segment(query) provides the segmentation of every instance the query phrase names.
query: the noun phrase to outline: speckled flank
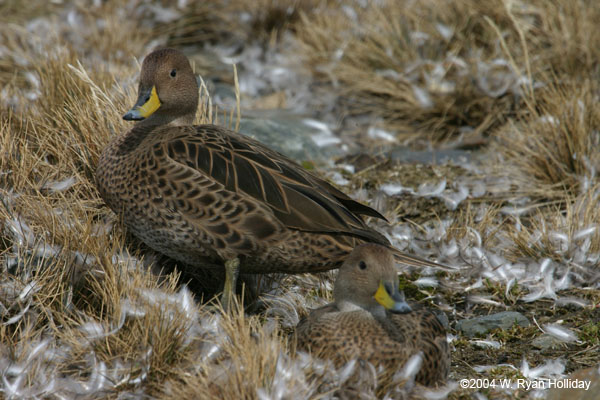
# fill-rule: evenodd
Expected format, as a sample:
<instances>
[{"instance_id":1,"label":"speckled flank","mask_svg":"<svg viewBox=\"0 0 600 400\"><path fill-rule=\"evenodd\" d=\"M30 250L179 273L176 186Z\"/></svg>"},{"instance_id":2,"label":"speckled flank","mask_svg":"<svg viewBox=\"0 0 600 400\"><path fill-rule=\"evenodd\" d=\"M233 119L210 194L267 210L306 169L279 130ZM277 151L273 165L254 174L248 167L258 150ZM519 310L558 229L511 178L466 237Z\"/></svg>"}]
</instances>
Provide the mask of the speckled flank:
<instances>
[{"instance_id":1,"label":"speckled flank","mask_svg":"<svg viewBox=\"0 0 600 400\"><path fill-rule=\"evenodd\" d=\"M102 153L96 173L98 190L108 206L123 219L127 227L151 248L193 266L220 264L225 260L239 257L241 272L252 273L283 272L292 273L322 271L338 267L353 248L364 241L389 245L386 239L364 223L362 216L383 217L376 211L353 200L323 180L312 175L290 159L245 136L218 126L210 125L191 126L198 102L196 81L187 59L182 53L171 49L154 51L143 61L140 85L140 99L154 87L161 104L157 111L111 142Z\"/></svg>"},{"instance_id":2,"label":"speckled flank","mask_svg":"<svg viewBox=\"0 0 600 400\"><path fill-rule=\"evenodd\" d=\"M417 382L426 385L432 385L446 381L450 366L450 353L445 330L435 315L423 309L404 314L393 314L386 310L377 310L377 305L373 297L381 280L390 279L398 281L391 253L382 246L368 244L358 247L350 256L341 268L334 290L335 302L313 311L308 317L300 322L296 329L298 349L309 351L316 356L333 360L337 367L352 359L362 359L370 362L376 367L381 366L391 374L401 368L408 359L419 352L423 351L423 364L416 377ZM354 309L347 311L342 310L344 303L353 303ZM365 262L366 269L362 270L359 266L361 261Z\"/></svg>"}]
</instances>

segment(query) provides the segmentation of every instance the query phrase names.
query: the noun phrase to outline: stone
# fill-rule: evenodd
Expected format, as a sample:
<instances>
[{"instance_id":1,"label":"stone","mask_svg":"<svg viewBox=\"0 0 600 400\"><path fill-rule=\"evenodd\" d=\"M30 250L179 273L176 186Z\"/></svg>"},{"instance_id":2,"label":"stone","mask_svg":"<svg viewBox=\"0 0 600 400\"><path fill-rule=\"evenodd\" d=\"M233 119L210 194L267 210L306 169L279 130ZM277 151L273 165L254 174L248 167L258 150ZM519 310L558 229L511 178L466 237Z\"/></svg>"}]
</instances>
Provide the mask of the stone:
<instances>
[{"instance_id":1,"label":"stone","mask_svg":"<svg viewBox=\"0 0 600 400\"><path fill-rule=\"evenodd\" d=\"M512 311L507 311L494 314L458 321L455 328L461 331L465 336L472 337L478 335L482 335L496 328L506 329L510 329L515 323L519 326L526 327L530 325L529 321L525 316L520 313Z\"/></svg>"},{"instance_id":2,"label":"stone","mask_svg":"<svg viewBox=\"0 0 600 400\"><path fill-rule=\"evenodd\" d=\"M556 348L560 346L564 345L565 342L560 340L553 336L546 334L542 334L531 341L532 346L538 349L542 350L546 350Z\"/></svg>"},{"instance_id":3,"label":"stone","mask_svg":"<svg viewBox=\"0 0 600 400\"><path fill-rule=\"evenodd\" d=\"M329 130L325 124L300 115L279 109L271 110L243 110L240 122L239 132L254 138L269 147L282 153L298 162L309 160L318 164L324 164L333 157L344 154L342 142L340 138Z\"/></svg>"}]
</instances>

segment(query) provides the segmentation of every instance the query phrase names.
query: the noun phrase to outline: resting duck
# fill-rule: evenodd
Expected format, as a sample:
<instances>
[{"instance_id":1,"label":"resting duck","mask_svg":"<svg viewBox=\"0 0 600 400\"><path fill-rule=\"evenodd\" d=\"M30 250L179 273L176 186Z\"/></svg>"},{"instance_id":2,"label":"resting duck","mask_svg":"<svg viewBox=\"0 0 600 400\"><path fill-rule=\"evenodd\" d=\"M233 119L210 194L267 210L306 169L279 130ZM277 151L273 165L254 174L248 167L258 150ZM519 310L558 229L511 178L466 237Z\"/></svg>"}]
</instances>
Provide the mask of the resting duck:
<instances>
[{"instance_id":1,"label":"resting duck","mask_svg":"<svg viewBox=\"0 0 600 400\"><path fill-rule=\"evenodd\" d=\"M355 249L347 258L341 267L334 285L334 302L313 311L296 326L297 349L310 352L320 358L331 359L338 368L354 358L370 362L377 368L382 366L388 377L400 369L413 356L422 351L422 364L415 380L424 385L432 385L446 381L450 365L450 353L445 330L436 316L428 310L412 310L398 289L398 278L393 255L386 247L374 244L363 244Z\"/></svg>"},{"instance_id":2,"label":"resting duck","mask_svg":"<svg viewBox=\"0 0 600 400\"><path fill-rule=\"evenodd\" d=\"M150 247L170 257L193 267L204 268L216 265L227 270L223 300L226 304L234 288L238 273L290 273L317 272L338 268L355 246L367 242L390 246L386 238L365 224L363 216L385 219L379 212L355 201L322 179L315 176L287 157L248 137L216 125L193 125L199 101L199 87L187 57L177 50L166 48L151 52L143 61L136 104L122 118L136 122L132 129L114 138L102 152L96 172L96 182L100 195L111 209L120 216L129 230ZM399 262L420 266L437 264L398 252Z\"/></svg>"}]
</instances>

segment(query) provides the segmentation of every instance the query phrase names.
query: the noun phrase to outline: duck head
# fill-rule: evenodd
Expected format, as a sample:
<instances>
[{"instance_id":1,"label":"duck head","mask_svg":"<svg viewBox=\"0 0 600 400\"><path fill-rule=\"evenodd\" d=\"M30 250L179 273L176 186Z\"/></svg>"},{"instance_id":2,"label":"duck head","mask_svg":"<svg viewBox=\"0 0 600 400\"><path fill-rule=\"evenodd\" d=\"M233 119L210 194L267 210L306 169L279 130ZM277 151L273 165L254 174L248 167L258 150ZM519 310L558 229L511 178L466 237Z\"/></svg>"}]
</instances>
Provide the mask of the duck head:
<instances>
[{"instance_id":1,"label":"duck head","mask_svg":"<svg viewBox=\"0 0 600 400\"><path fill-rule=\"evenodd\" d=\"M364 244L355 248L340 268L334 287L334 300L342 310L355 308L359 307L377 315L385 315L385 309L395 313L407 313L412 310L406 302L403 293L398 290L398 277L392 252L383 246L375 244Z\"/></svg>"},{"instance_id":2,"label":"duck head","mask_svg":"<svg viewBox=\"0 0 600 400\"><path fill-rule=\"evenodd\" d=\"M126 120L135 121L139 124L148 125L189 125L193 123L198 104L198 85L188 58L178 50L167 48L152 51L146 56L142 64L137 100L134 106L122 117Z\"/></svg>"}]
</instances>

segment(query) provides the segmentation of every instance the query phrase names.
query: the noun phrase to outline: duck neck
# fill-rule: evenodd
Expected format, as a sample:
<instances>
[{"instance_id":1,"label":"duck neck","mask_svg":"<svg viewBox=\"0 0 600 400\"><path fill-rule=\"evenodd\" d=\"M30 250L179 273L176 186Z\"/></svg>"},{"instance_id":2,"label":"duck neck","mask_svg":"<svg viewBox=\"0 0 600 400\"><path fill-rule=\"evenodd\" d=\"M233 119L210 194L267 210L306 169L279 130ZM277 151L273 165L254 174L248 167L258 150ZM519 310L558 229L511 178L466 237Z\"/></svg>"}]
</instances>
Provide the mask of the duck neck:
<instances>
[{"instance_id":1,"label":"duck neck","mask_svg":"<svg viewBox=\"0 0 600 400\"><path fill-rule=\"evenodd\" d=\"M337 303L338 309L343 312L355 311L359 310L363 310L367 311L376 317L385 317L386 313L384 307L378 304L360 305L348 300L342 300Z\"/></svg>"},{"instance_id":2,"label":"duck neck","mask_svg":"<svg viewBox=\"0 0 600 400\"><path fill-rule=\"evenodd\" d=\"M161 114L156 113L145 119L136 123L135 127L143 127L170 126L188 126L193 125L195 118L195 114L187 114L178 116L174 116Z\"/></svg>"},{"instance_id":3,"label":"duck neck","mask_svg":"<svg viewBox=\"0 0 600 400\"><path fill-rule=\"evenodd\" d=\"M338 309L342 312L348 312L360 310L363 310L363 308L356 304L350 301L346 300L342 300L337 302L337 305Z\"/></svg>"},{"instance_id":4,"label":"duck neck","mask_svg":"<svg viewBox=\"0 0 600 400\"><path fill-rule=\"evenodd\" d=\"M384 307L378 304L376 305L372 305L368 310L374 317L383 318L385 318L386 314L386 311Z\"/></svg>"}]
</instances>

